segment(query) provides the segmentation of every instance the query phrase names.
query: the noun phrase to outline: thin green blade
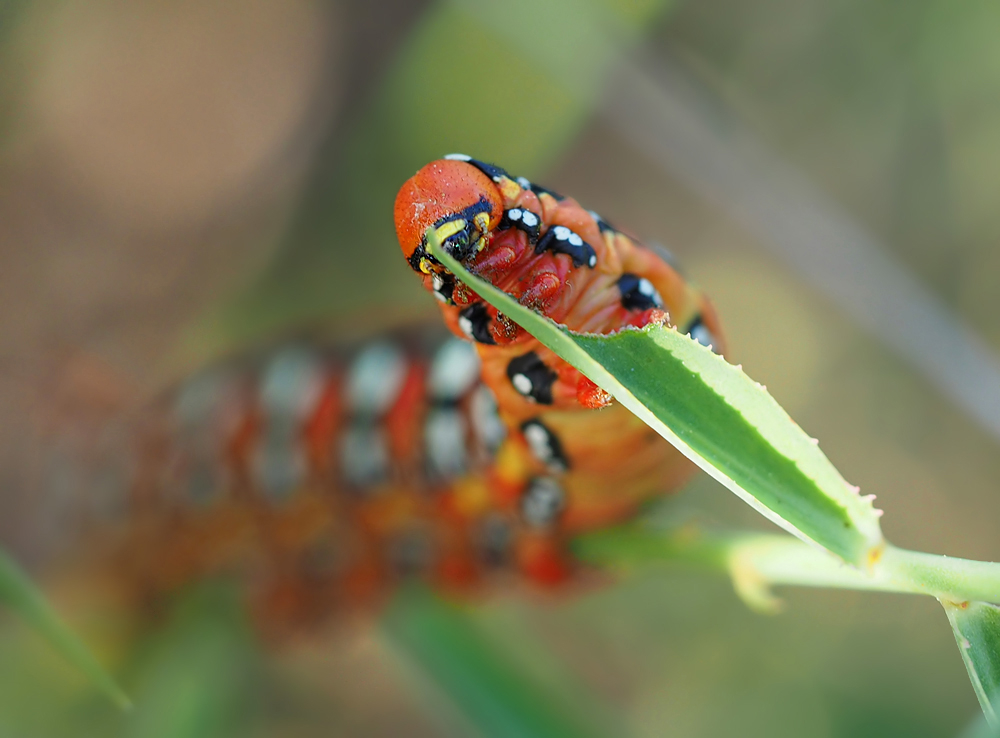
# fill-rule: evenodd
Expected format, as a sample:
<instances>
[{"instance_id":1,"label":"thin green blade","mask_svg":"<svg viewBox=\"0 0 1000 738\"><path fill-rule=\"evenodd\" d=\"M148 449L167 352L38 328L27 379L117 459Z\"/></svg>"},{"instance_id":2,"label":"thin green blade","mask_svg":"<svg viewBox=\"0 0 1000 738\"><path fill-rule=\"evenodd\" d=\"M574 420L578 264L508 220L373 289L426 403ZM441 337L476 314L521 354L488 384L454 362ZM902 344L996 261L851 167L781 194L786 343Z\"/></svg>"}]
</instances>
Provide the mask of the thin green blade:
<instances>
[{"instance_id":1,"label":"thin green blade","mask_svg":"<svg viewBox=\"0 0 1000 738\"><path fill-rule=\"evenodd\" d=\"M950 622L975 692L988 722L995 727L1000 725L996 709L1000 703L1000 609L995 605L979 602L954 603L941 601Z\"/></svg>"},{"instance_id":2,"label":"thin green blade","mask_svg":"<svg viewBox=\"0 0 1000 738\"><path fill-rule=\"evenodd\" d=\"M8 556L0 550L0 599L43 636L60 654L81 671L116 704L123 709L129 709L132 705L129 699L84 644L59 618L40 591L22 569Z\"/></svg>"},{"instance_id":3,"label":"thin green blade","mask_svg":"<svg viewBox=\"0 0 1000 738\"><path fill-rule=\"evenodd\" d=\"M234 588L211 582L186 593L171 613L169 621L146 641L134 673L136 701L140 706L130 718L123 733L126 738L223 738L258 734L252 727L259 727L259 681L261 673L260 648L249 627L244 607ZM259 735L272 735L264 729Z\"/></svg>"},{"instance_id":4,"label":"thin green blade","mask_svg":"<svg viewBox=\"0 0 1000 738\"><path fill-rule=\"evenodd\" d=\"M813 440L805 434L759 384L707 348L669 328L656 325L606 336L575 334L518 304L515 300L469 272L439 247L428 234L430 252L483 298L604 389L706 471L766 517L802 539L819 544L852 564L868 568L880 558L885 546L878 520L879 512L841 477Z\"/></svg>"},{"instance_id":5,"label":"thin green blade","mask_svg":"<svg viewBox=\"0 0 1000 738\"><path fill-rule=\"evenodd\" d=\"M975 719L968 724L956 738L1000 738L1000 726L991 725L984 715L977 715Z\"/></svg>"},{"instance_id":6,"label":"thin green blade","mask_svg":"<svg viewBox=\"0 0 1000 738\"><path fill-rule=\"evenodd\" d=\"M526 673L479 629L468 614L424 590L413 589L399 596L382 621L383 632L443 690L475 728L488 738L594 738L598 736L626 734L622 725L611 719L591 697L566 696L566 684L555 686Z\"/></svg>"}]
</instances>

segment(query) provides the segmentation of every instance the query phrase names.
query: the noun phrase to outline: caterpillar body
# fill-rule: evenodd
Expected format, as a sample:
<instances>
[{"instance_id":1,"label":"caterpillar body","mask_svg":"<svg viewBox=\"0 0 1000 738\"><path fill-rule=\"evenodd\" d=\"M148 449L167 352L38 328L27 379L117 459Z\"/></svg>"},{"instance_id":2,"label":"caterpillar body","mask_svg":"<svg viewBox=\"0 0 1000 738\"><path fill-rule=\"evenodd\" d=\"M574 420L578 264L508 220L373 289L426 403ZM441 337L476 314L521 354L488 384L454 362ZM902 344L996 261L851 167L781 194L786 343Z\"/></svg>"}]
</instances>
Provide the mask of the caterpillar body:
<instances>
[{"instance_id":1,"label":"caterpillar body","mask_svg":"<svg viewBox=\"0 0 1000 738\"><path fill-rule=\"evenodd\" d=\"M611 399L583 376L460 283L428 253L425 233L432 228L444 249L470 269L522 303L577 332L606 333L663 320L721 353L725 349L717 314L705 295L681 277L665 250L646 247L574 201L485 162L458 153L426 165L402 186L395 203L395 227L405 258L440 302L445 321L454 333L476 343L482 363L482 378L498 399L502 419L511 431L507 446L522 445L530 450L535 472L553 474L563 489L564 501L552 522L557 535L569 535L629 518L644 501L677 487L693 472L686 459L621 406L606 407ZM496 463L503 469L503 453Z\"/></svg>"},{"instance_id":2,"label":"caterpillar body","mask_svg":"<svg viewBox=\"0 0 1000 738\"><path fill-rule=\"evenodd\" d=\"M423 233L433 227L447 250L504 291L574 330L603 333L664 320L721 352L722 335L715 312L705 296L682 278L662 251L645 247L572 200L466 156L429 163L404 185L396 199L395 222L403 253L439 301L451 332L412 325L358 341L323 345L305 342L208 368L168 392L128 432L136 442L135 466L122 484L100 486L120 491L93 527L92 542L132 597L149 604L193 579L233 571L246 580L255 618L264 632L278 634L325 619L331 612L379 603L400 581L417 578L444 592L469 593L519 581L550 587L585 578L566 545L575 534L628 519L646 501L680 486L693 470L683 457L627 411L446 272L427 252Z\"/></svg>"},{"instance_id":3,"label":"caterpillar body","mask_svg":"<svg viewBox=\"0 0 1000 738\"><path fill-rule=\"evenodd\" d=\"M497 472L496 460L508 437L491 390L482 383L480 361L472 346L437 327L411 325L360 341L325 346L302 342L207 368L164 395L127 433L135 440L137 461L127 480L117 485L98 484L101 493L118 495L100 502L92 495L88 546L137 604L152 605L186 583L217 574L241 575L247 583L255 618L265 633L282 634L342 610L371 609L401 581L420 578L442 592L465 595L520 578L546 583L566 569L548 523L562 498L558 482L548 471L535 472L523 447L506 448L506 476ZM86 477L63 466L57 476Z\"/></svg>"}]
</instances>

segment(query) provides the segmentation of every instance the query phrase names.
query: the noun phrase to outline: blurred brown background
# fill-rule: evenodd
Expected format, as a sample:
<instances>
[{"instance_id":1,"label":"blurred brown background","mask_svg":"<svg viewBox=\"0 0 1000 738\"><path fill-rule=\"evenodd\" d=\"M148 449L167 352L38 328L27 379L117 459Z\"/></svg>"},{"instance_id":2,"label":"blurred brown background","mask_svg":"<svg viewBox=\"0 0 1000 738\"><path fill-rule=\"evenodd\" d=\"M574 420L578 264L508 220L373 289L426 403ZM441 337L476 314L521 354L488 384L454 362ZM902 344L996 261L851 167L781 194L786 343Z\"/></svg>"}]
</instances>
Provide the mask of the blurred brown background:
<instances>
[{"instance_id":1,"label":"blurred brown background","mask_svg":"<svg viewBox=\"0 0 1000 738\"><path fill-rule=\"evenodd\" d=\"M397 255L389 212L396 187L423 162L457 149L493 161L573 196L640 235L667 244L714 298L729 329L732 358L769 389L852 482L878 495L886 534L897 545L987 560L1000 558L999 439L876 330L864 327L797 264L766 243L772 222L749 228L722 195L709 198L688 171L667 166L632 129L669 141L670 128L647 111L688 99L654 86L639 105L622 109L618 81L668 65L712 112L705 129L746 131L772 161L795 169L944 308L954 332L969 330L1000 352L1000 211L995 206L1000 148L1000 8L989 2L817 0L539 3L266 0L157 3L7 3L0 19L0 540L30 562L52 548L37 518L56 466L81 454L116 460L122 439L99 431L110 419L128 416L184 373L240 347L310 326L365 328L429 306ZM521 644L526 669L561 669L611 705L625 731L640 735L936 736L955 734L977 707L943 615L934 601L841 592L788 592L788 612L770 619L746 611L723 581L685 572L654 573L558 606L508 601L474 615L499 642ZM227 707L175 730L176 735L394 735L402 729L430 735L469 730L421 692L419 675L398 672L399 657L374 634L350 631L276 656L248 656L207 616L192 615L151 647L131 686L153 705L192 704L189 668L220 676L226 692L203 702ZM79 696L87 690L13 624L5 631L0 724L20 735L149 734L171 730L140 712L124 720ZM660 514L744 527L766 525L712 482L702 478ZM234 652L258 665L233 677ZM1000 389L984 385L984 404Z\"/></svg>"}]
</instances>

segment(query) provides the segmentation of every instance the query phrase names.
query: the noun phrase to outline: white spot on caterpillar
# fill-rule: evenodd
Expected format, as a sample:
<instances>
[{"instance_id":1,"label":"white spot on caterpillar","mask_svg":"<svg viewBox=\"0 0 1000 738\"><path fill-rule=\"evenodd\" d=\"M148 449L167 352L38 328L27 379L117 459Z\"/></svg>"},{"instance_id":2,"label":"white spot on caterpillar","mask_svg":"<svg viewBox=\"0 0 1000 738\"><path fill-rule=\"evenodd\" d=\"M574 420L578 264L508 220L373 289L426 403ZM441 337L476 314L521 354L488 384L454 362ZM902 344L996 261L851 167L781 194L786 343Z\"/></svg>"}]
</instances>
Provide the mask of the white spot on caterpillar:
<instances>
[{"instance_id":1,"label":"white spot on caterpillar","mask_svg":"<svg viewBox=\"0 0 1000 738\"><path fill-rule=\"evenodd\" d=\"M428 380L428 385L432 398L439 400L457 400L473 386L479 377L480 363L479 358L473 346L467 342L457 338L451 338L437 352L432 362Z\"/></svg>"},{"instance_id":2,"label":"white spot on caterpillar","mask_svg":"<svg viewBox=\"0 0 1000 738\"><path fill-rule=\"evenodd\" d=\"M640 278L638 285L638 289L639 293L653 301L656 305L661 306L664 304L661 296L651 282L645 278Z\"/></svg>"},{"instance_id":3,"label":"white spot on caterpillar","mask_svg":"<svg viewBox=\"0 0 1000 738\"><path fill-rule=\"evenodd\" d=\"M714 342L714 338L710 331L700 321L688 334L691 338L707 347L711 347ZM758 383L758 387L762 387L763 386Z\"/></svg>"},{"instance_id":4,"label":"white spot on caterpillar","mask_svg":"<svg viewBox=\"0 0 1000 738\"><path fill-rule=\"evenodd\" d=\"M542 426L535 424L530 424L524 430L524 435L535 456L543 461L547 461L551 459L552 453L547 434Z\"/></svg>"},{"instance_id":5,"label":"white spot on caterpillar","mask_svg":"<svg viewBox=\"0 0 1000 738\"><path fill-rule=\"evenodd\" d=\"M522 428L523 433L534 456L554 471L565 471L566 467L564 460L559 458L553 446L549 431L540 422L535 421L525 424Z\"/></svg>"},{"instance_id":6,"label":"white spot on caterpillar","mask_svg":"<svg viewBox=\"0 0 1000 738\"><path fill-rule=\"evenodd\" d=\"M448 299L441 291L445 284L444 280L440 275L436 273L432 275L432 285L435 298L444 303L448 303Z\"/></svg>"},{"instance_id":7,"label":"white spot on caterpillar","mask_svg":"<svg viewBox=\"0 0 1000 738\"><path fill-rule=\"evenodd\" d=\"M522 498L521 507L525 520L531 525L539 527L547 526L553 523L563 507L565 495L560 485L553 479L546 477L533 480Z\"/></svg>"},{"instance_id":8,"label":"white spot on caterpillar","mask_svg":"<svg viewBox=\"0 0 1000 738\"><path fill-rule=\"evenodd\" d=\"M458 153L453 153L444 156L443 158L447 160L460 161L467 162L471 161L472 157L464 154Z\"/></svg>"},{"instance_id":9,"label":"white spot on caterpillar","mask_svg":"<svg viewBox=\"0 0 1000 738\"><path fill-rule=\"evenodd\" d=\"M340 448L341 468L346 479L350 483L359 487L371 486L385 479L388 474L389 456L385 440L379 428L362 426L349 428L341 439Z\"/></svg>"},{"instance_id":10,"label":"white spot on caterpillar","mask_svg":"<svg viewBox=\"0 0 1000 738\"><path fill-rule=\"evenodd\" d=\"M307 465L299 441L303 420L312 412L322 393L324 377L322 366L318 357L304 349L291 348L280 351L265 368L260 379L259 398L264 422L260 437L251 461L254 477L265 494L273 500L284 499L303 479Z\"/></svg>"},{"instance_id":11,"label":"white spot on caterpillar","mask_svg":"<svg viewBox=\"0 0 1000 738\"><path fill-rule=\"evenodd\" d=\"M401 389L406 374L407 364L404 354L397 346L387 342L379 342L368 347L357 356L351 367L347 381L346 398L348 407L356 413L377 416L381 415L393 405Z\"/></svg>"},{"instance_id":12,"label":"white spot on caterpillar","mask_svg":"<svg viewBox=\"0 0 1000 738\"><path fill-rule=\"evenodd\" d=\"M499 417L498 407L494 394L484 385L480 385L472 395L470 413L473 428L479 441L486 450L491 453L497 449L506 436L506 426Z\"/></svg>"},{"instance_id":13,"label":"white spot on caterpillar","mask_svg":"<svg viewBox=\"0 0 1000 738\"><path fill-rule=\"evenodd\" d=\"M525 374L519 373L513 376L511 380L514 387L519 393L525 396L530 396L533 389L533 386L531 381Z\"/></svg>"},{"instance_id":14,"label":"white spot on caterpillar","mask_svg":"<svg viewBox=\"0 0 1000 738\"><path fill-rule=\"evenodd\" d=\"M428 416L424 431L427 459L432 471L439 476L447 478L455 476L465 471L466 465L466 450L465 446L466 424L464 417L456 409L434 409Z\"/></svg>"},{"instance_id":15,"label":"white spot on caterpillar","mask_svg":"<svg viewBox=\"0 0 1000 738\"><path fill-rule=\"evenodd\" d=\"M537 217L533 212L526 210L522 211L522 221L526 226L531 227L537 226L539 223L538 215Z\"/></svg>"},{"instance_id":16,"label":"white spot on caterpillar","mask_svg":"<svg viewBox=\"0 0 1000 738\"><path fill-rule=\"evenodd\" d=\"M260 383L260 402L271 421L295 421L303 417L313 409L322 391L323 379L323 371L318 358L309 351L299 348L289 348L281 351L270 361L264 370Z\"/></svg>"},{"instance_id":17,"label":"white spot on caterpillar","mask_svg":"<svg viewBox=\"0 0 1000 738\"><path fill-rule=\"evenodd\" d=\"M471 320L467 316L461 315L458 320L458 324L464 335L471 340L475 340L473 333L473 325Z\"/></svg>"}]
</instances>

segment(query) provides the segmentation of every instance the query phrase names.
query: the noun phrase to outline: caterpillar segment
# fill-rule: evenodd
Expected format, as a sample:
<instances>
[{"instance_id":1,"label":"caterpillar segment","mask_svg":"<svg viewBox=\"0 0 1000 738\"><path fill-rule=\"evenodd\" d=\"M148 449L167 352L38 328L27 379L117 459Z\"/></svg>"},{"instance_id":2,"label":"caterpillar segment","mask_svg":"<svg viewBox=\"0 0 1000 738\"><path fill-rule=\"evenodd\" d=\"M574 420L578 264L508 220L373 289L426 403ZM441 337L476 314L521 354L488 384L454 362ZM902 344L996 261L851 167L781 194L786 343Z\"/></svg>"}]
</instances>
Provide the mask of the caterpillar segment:
<instances>
[{"instance_id":1,"label":"caterpillar segment","mask_svg":"<svg viewBox=\"0 0 1000 738\"><path fill-rule=\"evenodd\" d=\"M321 621L337 610L362 610L377 606L398 582L419 578L443 592L469 595L518 578L546 582L562 577L566 567L550 540L553 520L562 512L562 483L534 465L527 446L510 444L493 392L481 382L480 360L470 344L439 330L411 327L358 344L321 349L302 343L216 366L187 380L159 400L136 431L140 455L130 483L121 489L120 513L92 528L93 547L137 605L151 607L189 581L232 573L246 581L255 618L263 633L278 636ZM541 491L522 494L532 484Z\"/></svg>"},{"instance_id":2,"label":"caterpillar segment","mask_svg":"<svg viewBox=\"0 0 1000 738\"><path fill-rule=\"evenodd\" d=\"M468 156L457 154L427 164L401 187L395 203L395 225L404 257L439 301L444 320L452 332L476 344L481 361L483 383L495 393L503 422L511 432L505 446L527 450L529 468L508 475L522 500L532 494L528 480L540 474L560 482L565 498L554 512L547 532L550 547L559 548L569 536L631 518L645 501L681 486L694 470L687 460L623 407L612 404L609 396L457 280L428 252L425 233L432 228L446 250L473 272L526 305L577 332L608 334L627 327L663 321L722 354L725 342L716 312L706 296L682 277L663 248L647 247L571 199ZM505 453L498 457L499 473L504 473Z\"/></svg>"}]
</instances>

